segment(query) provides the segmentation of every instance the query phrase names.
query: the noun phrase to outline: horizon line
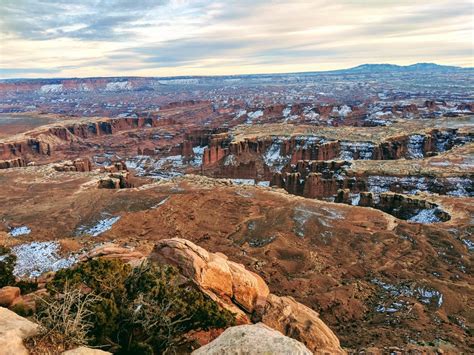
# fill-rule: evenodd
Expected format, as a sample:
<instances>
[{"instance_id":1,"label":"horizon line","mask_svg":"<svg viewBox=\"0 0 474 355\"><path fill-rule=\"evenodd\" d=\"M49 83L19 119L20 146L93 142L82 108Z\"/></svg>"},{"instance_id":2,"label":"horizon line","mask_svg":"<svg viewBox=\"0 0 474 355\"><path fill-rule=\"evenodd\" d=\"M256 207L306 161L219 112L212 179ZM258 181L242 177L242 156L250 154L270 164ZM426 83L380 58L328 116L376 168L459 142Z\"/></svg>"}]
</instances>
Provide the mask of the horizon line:
<instances>
[{"instance_id":1,"label":"horizon line","mask_svg":"<svg viewBox=\"0 0 474 355\"><path fill-rule=\"evenodd\" d=\"M417 62L405 65L386 62L384 63L365 63L354 66L328 70L316 70L289 72L248 73L244 74L218 74L196 75L182 75L160 76L119 75L103 76L95 76L87 77L89 76L53 77L32 77L30 78L26 77L4 78L0 77L0 81L29 80L45 80L78 79L123 78L150 78L159 79L182 78L205 78L212 77L216 78L223 77L242 77L256 75L261 76L284 75L307 74L330 73L353 70L362 66L370 66L387 65L405 68L419 64L425 64L458 69L474 69L473 66L452 65L446 64L438 64L435 62ZM358 74L356 71L354 74Z\"/></svg>"}]
</instances>

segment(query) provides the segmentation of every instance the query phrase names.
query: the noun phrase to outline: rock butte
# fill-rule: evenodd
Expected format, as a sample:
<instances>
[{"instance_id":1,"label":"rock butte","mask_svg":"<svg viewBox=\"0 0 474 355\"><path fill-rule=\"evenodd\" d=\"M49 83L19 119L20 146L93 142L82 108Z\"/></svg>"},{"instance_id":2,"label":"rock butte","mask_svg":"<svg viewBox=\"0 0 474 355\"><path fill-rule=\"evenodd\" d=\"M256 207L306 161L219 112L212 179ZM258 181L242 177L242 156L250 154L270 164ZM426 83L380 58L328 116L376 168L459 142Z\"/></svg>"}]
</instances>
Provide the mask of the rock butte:
<instances>
[{"instance_id":1,"label":"rock butte","mask_svg":"<svg viewBox=\"0 0 474 355\"><path fill-rule=\"evenodd\" d=\"M0 245L25 247L24 259L38 242L52 242L46 263L31 257L21 261L26 270L47 270L94 257L119 258L133 264L147 257L175 263L209 295L239 314L241 323L261 321L284 335L301 340L311 352L325 346L340 352L339 344L348 351L384 352L411 351L467 353L471 351L473 282L471 266L474 183L472 72L420 64L409 70L380 72L367 65L352 71L257 76L182 78L102 78L0 81ZM31 305L31 298L10 288L0 292L0 301L6 305L18 302ZM177 254L189 262L178 264ZM314 331L313 341L303 338ZM306 319L312 327L301 327Z\"/></svg>"}]
</instances>

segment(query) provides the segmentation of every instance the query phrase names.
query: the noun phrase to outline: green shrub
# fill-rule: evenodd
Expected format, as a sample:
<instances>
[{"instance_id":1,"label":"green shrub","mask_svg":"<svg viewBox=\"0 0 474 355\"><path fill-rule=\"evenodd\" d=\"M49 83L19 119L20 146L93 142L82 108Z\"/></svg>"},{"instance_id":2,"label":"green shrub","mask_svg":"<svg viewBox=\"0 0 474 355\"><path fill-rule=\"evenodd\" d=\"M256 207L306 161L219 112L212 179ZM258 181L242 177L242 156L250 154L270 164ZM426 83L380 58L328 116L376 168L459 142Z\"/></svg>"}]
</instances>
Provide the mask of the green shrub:
<instances>
[{"instance_id":1,"label":"green shrub","mask_svg":"<svg viewBox=\"0 0 474 355\"><path fill-rule=\"evenodd\" d=\"M0 254L1 258L0 263L0 288L6 286L11 286L15 284L15 278L13 274L14 267L16 262L16 256L10 253L10 249L2 246L0 246Z\"/></svg>"},{"instance_id":2,"label":"green shrub","mask_svg":"<svg viewBox=\"0 0 474 355\"><path fill-rule=\"evenodd\" d=\"M205 330L225 327L234 324L234 314L222 309L207 296L198 290L189 280L185 279L171 266L160 267L148 262L135 269L117 260L99 259L80 264L75 268L58 271L48 288L53 294L61 294L69 287L80 289L85 298L89 292L98 296L97 300L88 306L89 312L85 320L93 325L87 330L91 340L90 345L100 346L107 345L111 351L126 354L160 354L183 345L188 341L186 334L192 330Z\"/></svg>"},{"instance_id":3,"label":"green shrub","mask_svg":"<svg viewBox=\"0 0 474 355\"><path fill-rule=\"evenodd\" d=\"M37 290L38 286L36 282L32 281L25 280L21 280L17 282L15 277L13 273L17 258L14 254L11 254L11 250L6 247L0 246L0 288L7 286L15 286L20 288L22 295L27 294Z\"/></svg>"}]
</instances>

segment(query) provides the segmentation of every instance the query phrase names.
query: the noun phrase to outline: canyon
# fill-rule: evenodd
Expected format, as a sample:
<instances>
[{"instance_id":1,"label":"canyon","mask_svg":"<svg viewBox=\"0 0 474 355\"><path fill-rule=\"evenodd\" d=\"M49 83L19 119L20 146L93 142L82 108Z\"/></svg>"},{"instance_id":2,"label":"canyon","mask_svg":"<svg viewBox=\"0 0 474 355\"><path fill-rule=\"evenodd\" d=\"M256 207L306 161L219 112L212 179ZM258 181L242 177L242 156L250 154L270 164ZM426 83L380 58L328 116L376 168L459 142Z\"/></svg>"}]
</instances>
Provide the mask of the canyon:
<instances>
[{"instance_id":1,"label":"canyon","mask_svg":"<svg viewBox=\"0 0 474 355\"><path fill-rule=\"evenodd\" d=\"M0 81L0 245L10 248L17 257L15 276L24 281L79 264L86 257L120 258L126 261L148 258L175 265L198 284L201 290L248 323L261 322L302 343L315 354L326 343L335 352L443 351L449 353L472 352L473 316L472 229L474 186L474 107L470 71L433 72L430 84L416 69L409 76L402 72L378 73L346 72L224 77L47 79ZM321 328L328 337L316 346L306 336ZM283 325L277 314L299 314ZM309 318L314 328L304 330L299 320ZM254 287L239 292L241 284Z\"/></svg>"}]
</instances>

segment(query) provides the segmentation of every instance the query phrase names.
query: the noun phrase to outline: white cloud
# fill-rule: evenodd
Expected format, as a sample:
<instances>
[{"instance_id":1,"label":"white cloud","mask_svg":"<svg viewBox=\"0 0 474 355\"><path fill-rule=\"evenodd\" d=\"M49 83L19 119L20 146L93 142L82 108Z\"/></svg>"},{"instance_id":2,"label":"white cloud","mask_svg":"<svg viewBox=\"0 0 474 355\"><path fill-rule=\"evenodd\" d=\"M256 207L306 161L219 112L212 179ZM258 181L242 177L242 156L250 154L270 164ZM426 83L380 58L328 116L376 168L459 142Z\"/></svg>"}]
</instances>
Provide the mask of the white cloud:
<instances>
[{"instance_id":1,"label":"white cloud","mask_svg":"<svg viewBox=\"0 0 474 355\"><path fill-rule=\"evenodd\" d=\"M216 74L318 70L341 68L368 62L387 62L407 64L419 61L434 61L444 64L472 66L473 49L472 30L472 4L470 0L433 0L428 4L424 1L381 1L369 0L358 2L345 0L285 1L244 0L240 1L205 1L201 0L139 1L134 0L104 1L85 0L75 5L65 0L1 0L0 35L0 67L7 76L38 76L38 72L53 76Z\"/></svg>"}]
</instances>

